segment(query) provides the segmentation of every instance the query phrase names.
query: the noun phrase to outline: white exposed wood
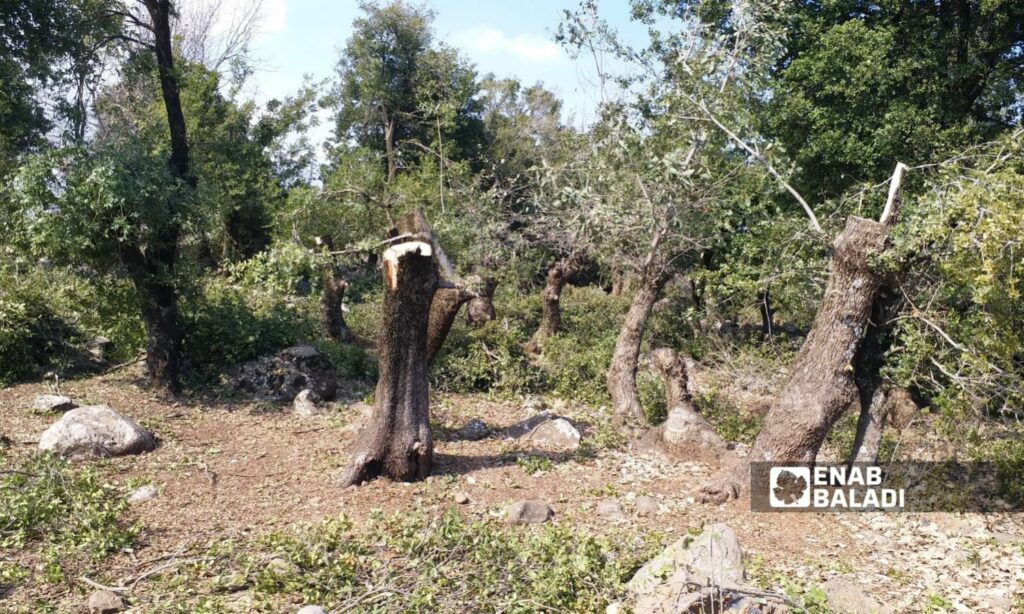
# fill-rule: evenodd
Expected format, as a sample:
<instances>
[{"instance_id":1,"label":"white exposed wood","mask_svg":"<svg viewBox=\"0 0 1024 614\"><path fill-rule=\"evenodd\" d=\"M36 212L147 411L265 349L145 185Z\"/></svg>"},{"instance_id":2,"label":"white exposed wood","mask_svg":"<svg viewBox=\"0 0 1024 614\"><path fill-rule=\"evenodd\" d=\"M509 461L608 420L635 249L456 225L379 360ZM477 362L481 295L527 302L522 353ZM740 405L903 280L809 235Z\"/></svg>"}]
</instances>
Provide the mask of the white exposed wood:
<instances>
[{"instance_id":1,"label":"white exposed wood","mask_svg":"<svg viewBox=\"0 0 1024 614\"><path fill-rule=\"evenodd\" d=\"M387 249L383 255L385 274L388 283L389 289L394 290L397 286L397 281L399 264L399 260L403 257L412 254L428 257L432 256L432 247L430 243L419 241L413 241L395 245Z\"/></svg>"},{"instance_id":2,"label":"white exposed wood","mask_svg":"<svg viewBox=\"0 0 1024 614\"><path fill-rule=\"evenodd\" d=\"M889 224L894 222L896 211L896 204L902 185L903 178L909 169L905 164L898 162L891 179L886 204L880 217L879 222L883 224Z\"/></svg>"}]
</instances>

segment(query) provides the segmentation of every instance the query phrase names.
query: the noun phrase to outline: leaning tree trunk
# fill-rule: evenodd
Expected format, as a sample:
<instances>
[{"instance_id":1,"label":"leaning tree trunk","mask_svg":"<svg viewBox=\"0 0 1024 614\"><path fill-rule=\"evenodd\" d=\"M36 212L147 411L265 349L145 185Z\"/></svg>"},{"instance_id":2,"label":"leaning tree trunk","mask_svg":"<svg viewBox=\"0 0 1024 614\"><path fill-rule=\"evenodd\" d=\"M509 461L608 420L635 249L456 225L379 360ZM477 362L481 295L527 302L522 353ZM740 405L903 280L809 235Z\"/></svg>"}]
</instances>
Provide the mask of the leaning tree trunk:
<instances>
[{"instance_id":1,"label":"leaning tree trunk","mask_svg":"<svg viewBox=\"0 0 1024 614\"><path fill-rule=\"evenodd\" d=\"M496 316L493 299L498 283L494 278L485 277L482 281L482 287L479 295L471 299L467 306L467 323L474 326L478 326L486 322L495 320Z\"/></svg>"},{"instance_id":2,"label":"leaning tree trunk","mask_svg":"<svg viewBox=\"0 0 1024 614\"><path fill-rule=\"evenodd\" d=\"M384 296L378 348L379 377L375 394L375 406L370 422L360 434L354 449L351 462L341 479L342 485L352 485L379 476L404 481L423 479L429 475L432 463L433 442L429 419L428 390L428 326L432 301L438 284L438 274L430 244L422 241L413 241L392 246L384 253Z\"/></svg>"},{"instance_id":3,"label":"leaning tree trunk","mask_svg":"<svg viewBox=\"0 0 1024 614\"><path fill-rule=\"evenodd\" d=\"M561 329L561 314L560 301L563 288L580 270L580 260L577 255L573 254L560 260L548 271L546 284L542 294L543 300L543 311L541 323L534 336L534 340L538 341L552 336Z\"/></svg>"},{"instance_id":4,"label":"leaning tree trunk","mask_svg":"<svg viewBox=\"0 0 1024 614\"><path fill-rule=\"evenodd\" d=\"M474 298L475 294L463 288L457 287L443 287L438 289L434 295L430 308L428 328L428 337L427 346L428 364L433 362L442 347L462 305Z\"/></svg>"},{"instance_id":5,"label":"leaning tree trunk","mask_svg":"<svg viewBox=\"0 0 1024 614\"><path fill-rule=\"evenodd\" d=\"M849 459L850 463L874 463L878 459L885 420L889 409L889 391L882 378L881 371L885 355L892 343L891 328L886 324L899 310L902 303L902 295L891 288L882 289L872 308L871 320L863 342L857 354L854 364L854 375L860 402L860 412L855 439Z\"/></svg>"},{"instance_id":6,"label":"leaning tree trunk","mask_svg":"<svg viewBox=\"0 0 1024 614\"><path fill-rule=\"evenodd\" d=\"M639 357L643 338L651 312L660 291L668 279L666 273L645 273L620 330L606 377L606 384L613 403L613 415L619 424L641 425L646 423L636 386L636 377Z\"/></svg>"},{"instance_id":7,"label":"leaning tree trunk","mask_svg":"<svg viewBox=\"0 0 1024 614\"><path fill-rule=\"evenodd\" d=\"M714 430L712 426L700 415L689 391L687 367L683 357L669 348L659 348L651 353L652 363L662 376L665 384L668 415L664 423L647 431L639 444L639 449L654 448L666 452L679 459L717 464L722 455L727 452L727 444Z\"/></svg>"}]
</instances>

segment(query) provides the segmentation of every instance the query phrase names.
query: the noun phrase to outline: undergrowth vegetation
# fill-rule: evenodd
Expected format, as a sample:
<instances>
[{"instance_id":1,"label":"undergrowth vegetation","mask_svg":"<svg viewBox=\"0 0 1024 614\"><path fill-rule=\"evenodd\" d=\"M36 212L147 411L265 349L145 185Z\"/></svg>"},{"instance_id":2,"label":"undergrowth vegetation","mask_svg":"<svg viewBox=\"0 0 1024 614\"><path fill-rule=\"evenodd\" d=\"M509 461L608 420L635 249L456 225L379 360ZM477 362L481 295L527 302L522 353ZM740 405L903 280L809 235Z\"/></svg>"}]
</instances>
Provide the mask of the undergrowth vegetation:
<instances>
[{"instance_id":1,"label":"undergrowth vegetation","mask_svg":"<svg viewBox=\"0 0 1024 614\"><path fill-rule=\"evenodd\" d=\"M66 461L45 453L31 456L16 462L0 450L0 465L11 468L0 471L0 554L32 552L37 554L37 566L29 567L24 558L3 558L0 568L0 599L5 591L38 573L46 582L53 583L64 581L85 564L97 561L134 543L141 529L124 517L128 504L121 489L107 482L92 468L76 469Z\"/></svg>"},{"instance_id":2,"label":"undergrowth vegetation","mask_svg":"<svg viewBox=\"0 0 1024 614\"><path fill-rule=\"evenodd\" d=\"M391 612L457 611L527 613L540 611L581 612L603 611L606 606L623 595L625 582L659 548L659 539L652 536L614 540L564 526L547 525L530 530L508 528L496 520L472 521L451 510L433 518L420 513L387 515L374 513L367 524L357 527L345 517L269 534L249 543L226 540L215 543L200 561L164 579L163 590L173 591L202 586L203 595L186 600L170 599L191 612L227 612L230 592L252 590L252 611L275 612L291 601L318 603L330 611ZM154 611L175 611L157 606Z\"/></svg>"}]
</instances>

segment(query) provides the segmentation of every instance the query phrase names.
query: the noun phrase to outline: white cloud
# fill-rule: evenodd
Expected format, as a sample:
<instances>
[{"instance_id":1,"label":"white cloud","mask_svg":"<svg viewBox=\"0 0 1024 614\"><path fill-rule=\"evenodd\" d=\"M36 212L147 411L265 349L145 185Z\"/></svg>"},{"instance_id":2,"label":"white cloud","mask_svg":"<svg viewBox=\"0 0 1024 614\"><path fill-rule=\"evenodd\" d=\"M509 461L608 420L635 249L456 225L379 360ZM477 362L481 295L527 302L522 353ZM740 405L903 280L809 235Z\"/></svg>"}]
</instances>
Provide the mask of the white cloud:
<instances>
[{"instance_id":1,"label":"white cloud","mask_svg":"<svg viewBox=\"0 0 1024 614\"><path fill-rule=\"evenodd\" d=\"M260 34L268 34L284 31L287 27L287 13L285 0L263 0L261 8L261 17Z\"/></svg>"},{"instance_id":2,"label":"white cloud","mask_svg":"<svg viewBox=\"0 0 1024 614\"><path fill-rule=\"evenodd\" d=\"M489 26L479 26L455 33L452 39L455 44L471 52L490 54L497 54L508 53L526 61L539 62L555 60L561 58L561 50L554 42L536 34L523 33L511 36L496 28Z\"/></svg>"}]
</instances>

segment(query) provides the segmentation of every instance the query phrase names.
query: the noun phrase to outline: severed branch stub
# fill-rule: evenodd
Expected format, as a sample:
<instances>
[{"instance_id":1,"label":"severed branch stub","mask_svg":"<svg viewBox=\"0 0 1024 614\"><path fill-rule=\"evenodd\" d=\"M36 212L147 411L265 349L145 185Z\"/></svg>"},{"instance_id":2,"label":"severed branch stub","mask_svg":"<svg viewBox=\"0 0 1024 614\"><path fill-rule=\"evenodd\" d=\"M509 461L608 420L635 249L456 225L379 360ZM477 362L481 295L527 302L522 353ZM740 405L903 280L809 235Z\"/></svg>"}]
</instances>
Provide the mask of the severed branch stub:
<instances>
[{"instance_id":1,"label":"severed branch stub","mask_svg":"<svg viewBox=\"0 0 1024 614\"><path fill-rule=\"evenodd\" d=\"M422 480L429 475L432 466L433 440L429 420L428 381L428 329L431 307L439 281L433 246L427 242L415 240L394 245L383 254L384 297L378 347L379 377L375 394L375 407L369 423L359 434L351 455L351 463L340 479L342 486L353 485L380 476L400 481Z\"/></svg>"}]
</instances>

